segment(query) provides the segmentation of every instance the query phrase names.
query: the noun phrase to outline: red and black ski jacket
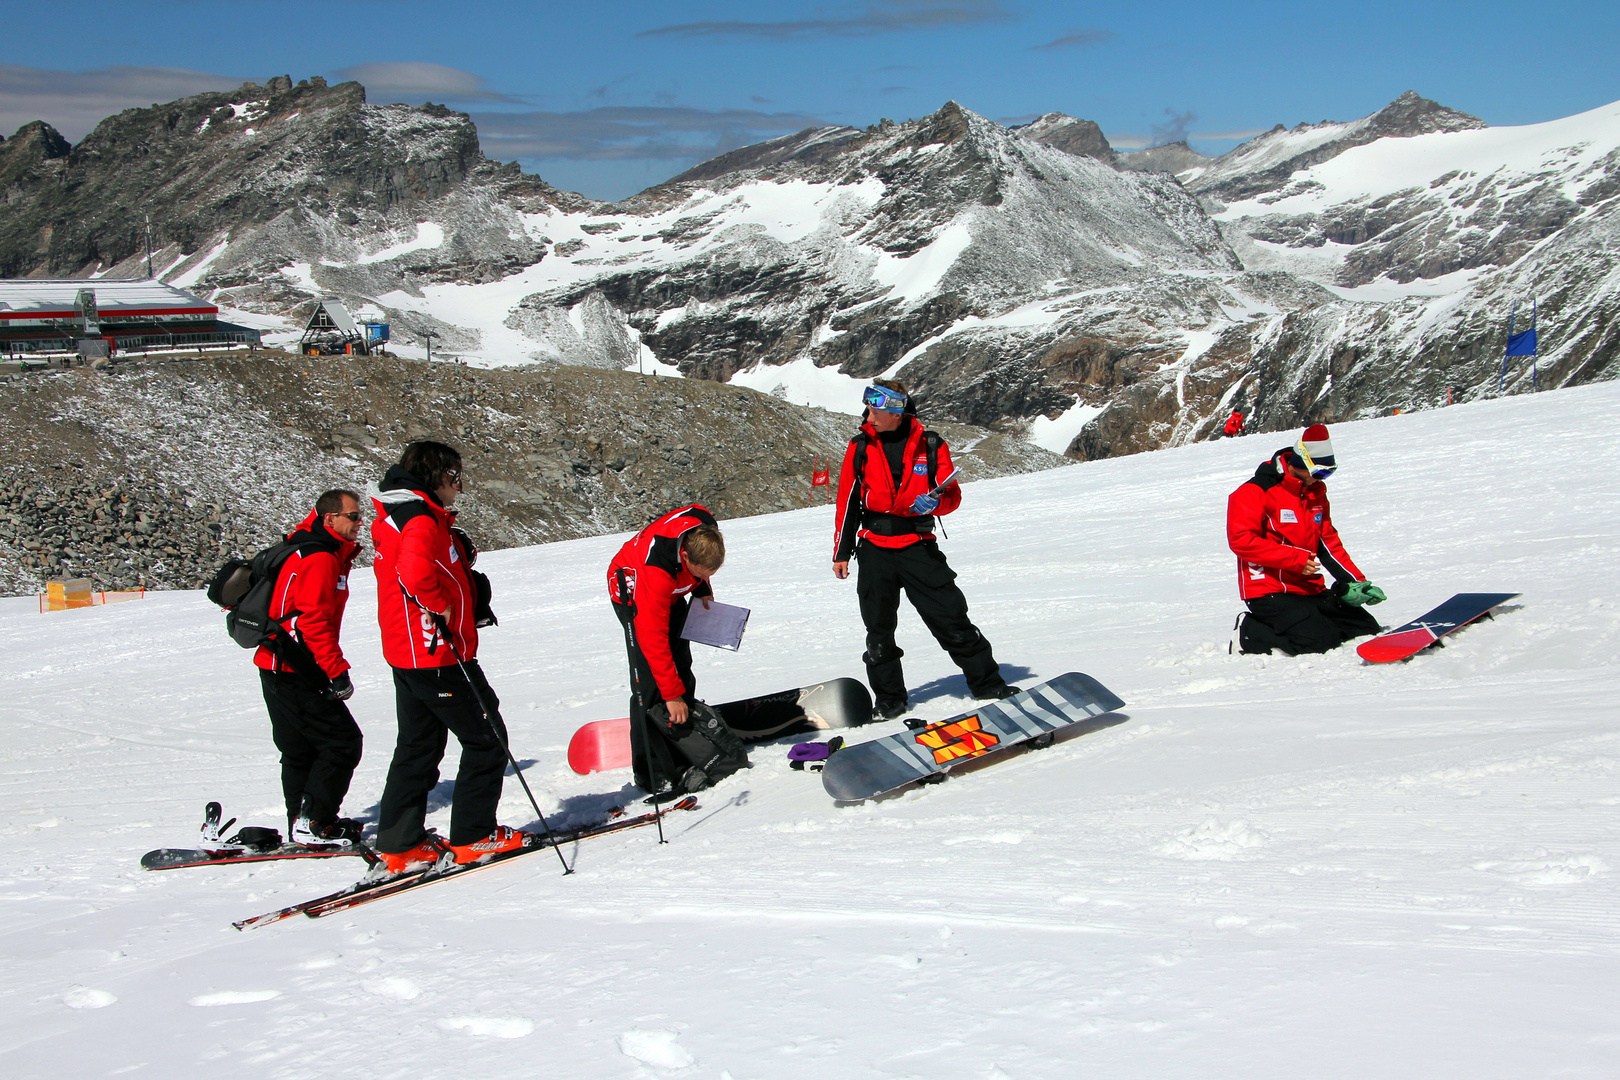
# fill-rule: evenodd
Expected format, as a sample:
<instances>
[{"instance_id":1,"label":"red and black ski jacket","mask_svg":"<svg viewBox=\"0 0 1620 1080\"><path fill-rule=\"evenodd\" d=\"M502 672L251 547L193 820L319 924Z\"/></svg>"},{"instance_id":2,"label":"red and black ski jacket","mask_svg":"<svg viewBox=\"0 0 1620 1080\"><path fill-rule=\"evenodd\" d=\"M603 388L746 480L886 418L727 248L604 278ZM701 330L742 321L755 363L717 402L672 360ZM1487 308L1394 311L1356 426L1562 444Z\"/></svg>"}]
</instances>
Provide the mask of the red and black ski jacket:
<instances>
[{"instance_id":1,"label":"red and black ski jacket","mask_svg":"<svg viewBox=\"0 0 1620 1080\"><path fill-rule=\"evenodd\" d=\"M835 514L835 541L834 562L848 562L861 538L883 547L900 548L933 538L934 517L949 514L961 505L960 485L954 483L939 493L939 505L934 515L917 515L911 510L914 500L934 488L938 477L949 477L953 469L948 444L934 432L925 431L915 417L907 415L895 434L902 434L898 482L882 439L869 422L863 424L847 447L841 468Z\"/></svg>"},{"instance_id":2,"label":"red and black ski jacket","mask_svg":"<svg viewBox=\"0 0 1620 1080\"><path fill-rule=\"evenodd\" d=\"M449 611L448 626L456 649L464 661L476 658L478 645L476 614L478 593L471 579L468 553L450 529L457 512L441 505L420 480L396 465L386 472L379 495L372 500L377 514L372 526L377 584L377 608L384 658L392 666L411 670L451 666L457 662L429 613Z\"/></svg>"},{"instance_id":3,"label":"red and black ski jacket","mask_svg":"<svg viewBox=\"0 0 1620 1080\"><path fill-rule=\"evenodd\" d=\"M341 650L339 642L342 619L349 594L348 579L359 546L335 536L322 525L320 515L313 510L285 540L297 546L281 566L268 613L272 619L286 619L282 628L292 636L292 648L304 647L328 679L335 678L351 668ZM266 670L288 673L301 670L267 646L260 646L254 656L255 665Z\"/></svg>"},{"instance_id":4,"label":"red and black ski jacket","mask_svg":"<svg viewBox=\"0 0 1620 1080\"><path fill-rule=\"evenodd\" d=\"M1340 582L1366 580L1350 558L1331 520L1325 485L1319 481L1302 482L1280 467L1280 459L1293 452L1285 448L1275 458L1260 465L1254 476L1230 495L1227 514L1228 545L1238 558L1240 596L1245 600L1272 594L1318 595L1328 589L1321 575L1305 576L1302 568L1313 557Z\"/></svg>"},{"instance_id":5,"label":"red and black ski jacket","mask_svg":"<svg viewBox=\"0 0 1620 1080\"><path fill-rule=\"evenodd\" d=\"M681 544L686 533L700 525L717 526L716 519L704 506L693 504L670 512L654 520L620 548L610 563L607 573L609 600L634 608L633 626L636 642L655 676L663 700L677 700L685 694L685 686L673 659L670 636L670 611L677 597L689 595L696 597L713 596L709 585L693 576L681 563ZM619 581L622 573L626 595L621 594Z\"/></svg>"}]
</instances>

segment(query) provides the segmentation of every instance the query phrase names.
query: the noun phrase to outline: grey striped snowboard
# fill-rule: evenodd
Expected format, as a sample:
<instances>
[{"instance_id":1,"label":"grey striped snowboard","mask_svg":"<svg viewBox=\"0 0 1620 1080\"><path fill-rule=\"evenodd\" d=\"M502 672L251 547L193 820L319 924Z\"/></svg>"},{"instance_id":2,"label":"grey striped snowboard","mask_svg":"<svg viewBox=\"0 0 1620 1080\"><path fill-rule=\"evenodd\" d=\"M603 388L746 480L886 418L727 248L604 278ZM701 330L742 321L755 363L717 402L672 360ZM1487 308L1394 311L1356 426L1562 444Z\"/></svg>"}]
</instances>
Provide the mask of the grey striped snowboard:
<instances>
[{"instance_id":1,"label":"grey striped snowboard","mask_svg":"<svg viewBox=\"0 0 1620 1080\"><path fill-rule=\"evenodd\" d=\"M1123 707L1124 701L1088 675L1072 671L998 702L986 703L975 711L937 723L841 749L830 757L822 773L825 790L839 802L856 801L876 796L931 776L940 775L963 762L1060 731L1072 725Z\"/></svg>"}]
</instances>

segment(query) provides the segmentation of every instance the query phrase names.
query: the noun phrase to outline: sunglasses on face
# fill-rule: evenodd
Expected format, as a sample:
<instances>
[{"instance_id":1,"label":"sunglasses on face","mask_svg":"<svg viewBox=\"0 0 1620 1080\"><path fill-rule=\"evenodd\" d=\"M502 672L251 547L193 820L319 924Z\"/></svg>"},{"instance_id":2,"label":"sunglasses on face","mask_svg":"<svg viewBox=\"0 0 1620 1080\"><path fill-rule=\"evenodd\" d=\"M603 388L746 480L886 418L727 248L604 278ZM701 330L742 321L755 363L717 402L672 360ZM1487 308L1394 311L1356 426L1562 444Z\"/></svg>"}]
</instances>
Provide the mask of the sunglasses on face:
<instances>
[{"instance_id":1,"label":"sunglasses on face","mask_svg":"<svg viewBox=\"0 0 1620 1080\"><path fill-rule=\"evenodd\" d=\"M873 385L864 390L862 400L865 405L875 410L895 414L903 414L909 397L905 394L883 386Z\"/></svg>"},{"instance_id":2,"label":"sunglasses on face","mask_svg":"<svg viewBox=\"0 0 1620 1080\"><path fill-rule=\"evenodd\" d=\"M331 516L340 518L344 518L356 523L362 523L365 519L365 515L357 511L346 513L336 513Z\"/></svg>"}]
</instances>

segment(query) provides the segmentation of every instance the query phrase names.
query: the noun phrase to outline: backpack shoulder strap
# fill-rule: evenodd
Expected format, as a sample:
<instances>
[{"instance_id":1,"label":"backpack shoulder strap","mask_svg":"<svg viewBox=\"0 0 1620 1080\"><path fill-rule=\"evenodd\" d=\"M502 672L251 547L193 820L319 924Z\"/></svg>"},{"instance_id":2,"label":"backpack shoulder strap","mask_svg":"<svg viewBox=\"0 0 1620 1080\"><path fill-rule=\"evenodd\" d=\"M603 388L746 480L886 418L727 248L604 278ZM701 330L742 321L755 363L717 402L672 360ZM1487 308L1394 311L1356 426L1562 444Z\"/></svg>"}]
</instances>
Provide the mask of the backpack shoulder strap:
<instances>
[{"instance_id":1,"label":"backpack shoulder strap","mask_svg":"<svg viewBox=\"0 0 1620 1080\"><path fill-rule=\"evenodd\" d=\"M927 478L930 491L937 486L938 458L940 448L944 441L942 437L936 432L925 429L923 435L927 467Z\"/></svg>"},{"instance_id":2,"label":"backpack shoulder strap","mask_svg":"<svg viewBox=\"0 0 1620 1080\"><path fill-rule=\"evenodd\" d=\"M860 489L864 484L866 457L872 441L869 435L863 430L858 430L851 440L856 448L855 455L852 461L852 473L856 490Z\"/></svg>"}]
</instances>

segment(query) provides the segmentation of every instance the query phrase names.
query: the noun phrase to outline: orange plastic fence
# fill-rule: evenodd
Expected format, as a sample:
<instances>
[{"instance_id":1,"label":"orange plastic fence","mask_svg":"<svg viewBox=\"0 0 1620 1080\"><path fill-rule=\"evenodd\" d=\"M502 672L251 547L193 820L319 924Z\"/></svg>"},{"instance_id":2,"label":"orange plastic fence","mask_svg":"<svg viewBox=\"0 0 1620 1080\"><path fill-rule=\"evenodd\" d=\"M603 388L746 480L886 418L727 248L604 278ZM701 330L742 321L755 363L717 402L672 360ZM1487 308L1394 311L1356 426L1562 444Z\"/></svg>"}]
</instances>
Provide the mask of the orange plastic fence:
<instances>
[{"instance_id":1,"label":"orange plastic fence","mask_svg":"<svg viewBox=\"0 0 1620 1080\"><path fill-rule=\"evenodd\" d=\"M48 582L46 592L39 595L40 612L74 609L116 603L143 598L146 590L142 588L131 590L75 590L67 588L68 582Z\"/></svg>"}]
</instances>

